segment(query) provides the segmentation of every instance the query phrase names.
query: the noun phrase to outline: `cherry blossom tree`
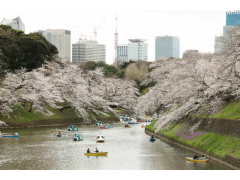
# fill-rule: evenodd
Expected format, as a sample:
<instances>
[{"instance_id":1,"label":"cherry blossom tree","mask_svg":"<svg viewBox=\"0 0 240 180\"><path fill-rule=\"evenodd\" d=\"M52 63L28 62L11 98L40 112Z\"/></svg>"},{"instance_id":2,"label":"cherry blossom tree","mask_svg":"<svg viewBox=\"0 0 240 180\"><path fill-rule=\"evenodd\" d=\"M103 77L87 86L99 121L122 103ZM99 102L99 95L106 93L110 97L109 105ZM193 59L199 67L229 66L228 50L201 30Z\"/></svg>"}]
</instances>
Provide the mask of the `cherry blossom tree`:
<instances>
[{"instance_id":1,"label":"cherry blossom tree","mask_svg":"<svg viewBox=\"0 0 240 180\"><path fill-rule=\"evenodd\" d=\"M91 118L95 119L89 112L91 111L97 114L101 113L107 115L105 112L110 111L115 113L112 107L121 107L127 110L133 111L133 109L137 102L138 90L133 83L120 79L107 78L105 77L102 69L98 68L92 71L85 71L80 66L68 62L63 59L54 59L56 60L46 63L42 67L29 72L24 69L16 71L15 73L8 73L3 83L0 93L5 95L0 98L0 112L3 114L8 114L13 111L14 106L16 110L17 105L23 104L29 106L29 114L33 111L35 112L44 114L48 116L52 115L51 111L49 111L49 108L63 110L67 108L72 108L75 113L86 121L90 121ZM14 103L6 99L10 94L13 98Z\"/></svg>"},{"instance_id":2,"label":"cherry blossom tree","mask_svg":"<svg viewBox=\"0 0 240 180\"><path fill-rule=\"evenodd\" d=\"M239 97L240 77L240 36L239 29L235 29L235 31L231 31L232 34L230 39L226 42L227 52L220 54L203 54L199 53L186 56L182 60L174 59L161 59L152 63L149 67L153 69L151 73L147 74L142 84L146 84L153 81L158 82L155 86L151 88L149 92L144 96L140 97L138 100L138 104L135 109L135 112L144 117L146 113L150 113L159 112L161 115L159 119L155 124L158 130L163 128L170 124L171 122L180 120L187 117L204 110L203 106L207 107L209 114L215 113L226 102L230 99L235 99Z\"/></svg>"}]
</instances>

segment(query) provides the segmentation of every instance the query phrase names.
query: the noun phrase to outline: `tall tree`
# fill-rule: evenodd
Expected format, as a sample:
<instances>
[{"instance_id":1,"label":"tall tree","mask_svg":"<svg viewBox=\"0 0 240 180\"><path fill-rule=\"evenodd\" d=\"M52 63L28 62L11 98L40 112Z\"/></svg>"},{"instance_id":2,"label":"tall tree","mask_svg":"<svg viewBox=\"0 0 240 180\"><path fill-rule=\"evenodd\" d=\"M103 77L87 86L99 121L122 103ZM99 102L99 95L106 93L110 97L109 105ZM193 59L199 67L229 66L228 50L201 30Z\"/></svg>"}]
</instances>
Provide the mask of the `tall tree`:
<instances>
[{"instance_id":1,"label":"tall tree","mask_svg":"<svg viewBox=\"0 0 240 180\"><path fill-rule=\"evenodd\" d=\"M7 66L7 68L13 71L23 68L25 68L29 71L37 68L42 66L46 61L51 61L58 52L57 48L46 40L47 39L40 34L36 33L24 34L24 32L12 29L10 26L0 25L0 61L3 61Z\"/></svg>"}]
</instances>

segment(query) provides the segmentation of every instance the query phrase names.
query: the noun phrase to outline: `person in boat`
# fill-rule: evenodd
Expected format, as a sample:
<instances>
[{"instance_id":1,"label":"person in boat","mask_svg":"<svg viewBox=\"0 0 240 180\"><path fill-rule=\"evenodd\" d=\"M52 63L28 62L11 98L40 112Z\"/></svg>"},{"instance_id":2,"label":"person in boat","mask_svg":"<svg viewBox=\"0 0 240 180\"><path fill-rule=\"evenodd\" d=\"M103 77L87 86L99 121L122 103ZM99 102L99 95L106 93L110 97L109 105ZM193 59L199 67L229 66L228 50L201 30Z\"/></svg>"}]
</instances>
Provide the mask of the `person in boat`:
<instances>
[{"instance_id":1,"label":"person in boat","mask_svg":"<svg viewBox=\"0 0 240 180\"><path fill-rule=\"evenodd\" d=\"M206 159L204 155L203 154L201 158L198 159L201 160L205 160Z\"/></svg>"},{"instance_id":2,"label":"person in boat","mask_svg":"<svg viewBox=\"0 0 240 180\"><path fill-rule=\"evenodd\" d=\"M96 148L95 152L98 153L99 152L97 148Z\"/></svg>"},{"instance_id":3,"label":"person in boat","mask_svg":"<svg viewBox=\"0 0 240 180\"><path fill-rule=\"evenodd\" d=\"M58 134L61 135L61 134L60 130Z\"/></svg>"},{"instance_id":4,"label":"person in boat","mask_svg":"<svg viewBox=\"0 0 240 180\"><path fill-rule=\"evenodd\" d=\"M198 157L196 153L195 156L194 155L193 160L198 160L199 157Z\"/></svg>"},{"instance_id":5,"label":"person in boat","mask_svg":"<svg viewBox=\"0 0 240 180\"><path fill-rule=\"evenodd\" d=\"M87 153L91 153L88 147Z\"/></svg>"},{"instance_id":6,"label":"person in boat","mask_svg":"<svg viewBox=\"0 0 240 180\"><path fill-rule=\"evenodd\" d=\"M152 134L151 138L154 139L154 136Z\"/></svg>"}]
</instances>

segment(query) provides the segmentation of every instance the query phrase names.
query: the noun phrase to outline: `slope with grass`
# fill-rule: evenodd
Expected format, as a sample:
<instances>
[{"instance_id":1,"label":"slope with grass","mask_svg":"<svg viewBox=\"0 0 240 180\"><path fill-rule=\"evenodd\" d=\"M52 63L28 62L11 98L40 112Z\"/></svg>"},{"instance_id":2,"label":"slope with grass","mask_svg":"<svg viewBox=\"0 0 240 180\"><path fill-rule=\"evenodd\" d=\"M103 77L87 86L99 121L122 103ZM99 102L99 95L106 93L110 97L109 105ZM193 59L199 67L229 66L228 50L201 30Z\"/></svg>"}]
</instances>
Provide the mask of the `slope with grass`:
<instances>
[{"instance_id":1,"label":"slope with grass","mask_svg":"<svg viewBox=\"0 0 240 180\"><path fill-rule=\"evenodd\" d=\"M17 127L26 126L44 125L57 124L61 124L65 122L65 121L69 123L72 122L79 122L83 123L83 120L80 118L74 113L72 108L65 109L62 111L55 109L48 108L48 110L54 115L48 116L34 112L35 111L29 112L29 107L27 106L17 106L15 111L7 116L0 114L0 120L4 121L7 124L11 126ZM108 116L102 114L98 114L98 115L90 111L89 112L89 119L92 116L99 120L108 120L115 121L118 119L114 114L109 112L105 112Z\"/></svg>"},{"instance_id":2,"label":"slope with grass","mask_svg":"<svg viewBox=\"0 0 240 180\"><path fill-rule=\"evenodd\" d=\"M232 101L228 103L227 103L217 112L211 115L202 114L198 115L193 115L199 118L208 118L221 119L225 119L240 120L240 101ZM207 108L206 106L205 108Z\"/></svg>"}]
</instances>

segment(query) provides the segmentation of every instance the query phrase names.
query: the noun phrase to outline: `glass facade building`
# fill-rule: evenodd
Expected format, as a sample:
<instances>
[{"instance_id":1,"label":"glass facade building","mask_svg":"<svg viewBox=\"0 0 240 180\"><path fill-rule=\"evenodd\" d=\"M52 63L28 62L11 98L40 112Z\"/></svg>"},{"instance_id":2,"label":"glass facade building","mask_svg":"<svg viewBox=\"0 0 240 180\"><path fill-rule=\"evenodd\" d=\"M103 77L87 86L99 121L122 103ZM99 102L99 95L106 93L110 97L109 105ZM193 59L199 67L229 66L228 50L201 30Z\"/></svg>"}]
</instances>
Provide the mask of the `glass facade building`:
<instances>
[{"instance_id":1,"label":"glass facade building","mask_svg":"<svg viewBox=\"0 0 240 180\"><path fill-rule=\"evenodd\" d=\"M223 35L221 36L215 36L214 51L216 53L220 53L226 50L225 46L224 45L224 38L225 40L228 36L228 32L233 28L239 27L240 29L240 11L228 11L230 12L226 12L226 26L223 26Z\"/></svg>"},{"instance_id":2,"label":"glass facade building","mask_svg":"<svg viewBox=\"0 0 240 180\"><path fill-rule=\"evenodd\" d=\"M128 62L128 45L120 45L120 43L117 47L117 58L118 62L121 62L119 63L124 62Z\"/></svg>"},{"instance_id":3,"label":"glass facade building","mask_svg":"<svg viewBox=\"0 0 240 180\"><path fill-rule=\"evenodd\" d=\"M240 11L235 11L231 12L226 12L226 26L239 26L240 24Z\"/></svg>"},{"instance_id":4,"label":"glass facade building","mask_svg":"<svg viewBox=\"0 0 240 180\"><path fill-rule=\"evenodd\" d=\"M24 33L25 31L25 26L20 18L21 17L16 17L18 18L10 19L6 19L4 18L1 22L0 24L9 25L14 29L23 31Z\"/></svg>"},{"instance_id":5,"label":"glass facade building","mask_svg":"<svg viewBox=\"0 0 240 180\"><path fill-rule=\"evenodd\" d=\"M106 60L106 46L104 45L98 44L96 41L80 40L78 43L72 44L72 62L75 63L84 63L89 61L93 61L97 62L101 61L105 62Z\"/></svg>"},{"instance_id":6,"label":"glass facade building","mask_svg":"<svg viewBox=\"0 0 240 180\"><path fill-rule=\"evenodd\" d=\"M148 45L147 43L143 43L147 40L139 39L130 39L128 40L132 43L128 43L128 61L132 60L135 61L141 60L144 61L148 61Z\"/></svg>"},{"instance_id":7,"label":"glass facade building","mask_svg":"<svg viewBox=\"0 0 240 180\"><path fill-rule=\"evenodd\" d=\"M172 36L158 36L156 37L155 38L155 60L157 60L164 57L173 57L178 59L180 56L180 41L178 37Z\"/></svg>"},{"instance_id":8,"label":"glass facade building","mask_svg":"<svg viewBox=\"0 0 240 180\"><path fill-rule=\"evenodd\" d=\"M59 29L49 29L45 31L41 30L39 30L38 33L42 34L49 42L56 46L59 52L59 54L58 55L63 58L65 58L70 61L71 61L71 31L67 30Z\"/></svg>"}]
</instances>

